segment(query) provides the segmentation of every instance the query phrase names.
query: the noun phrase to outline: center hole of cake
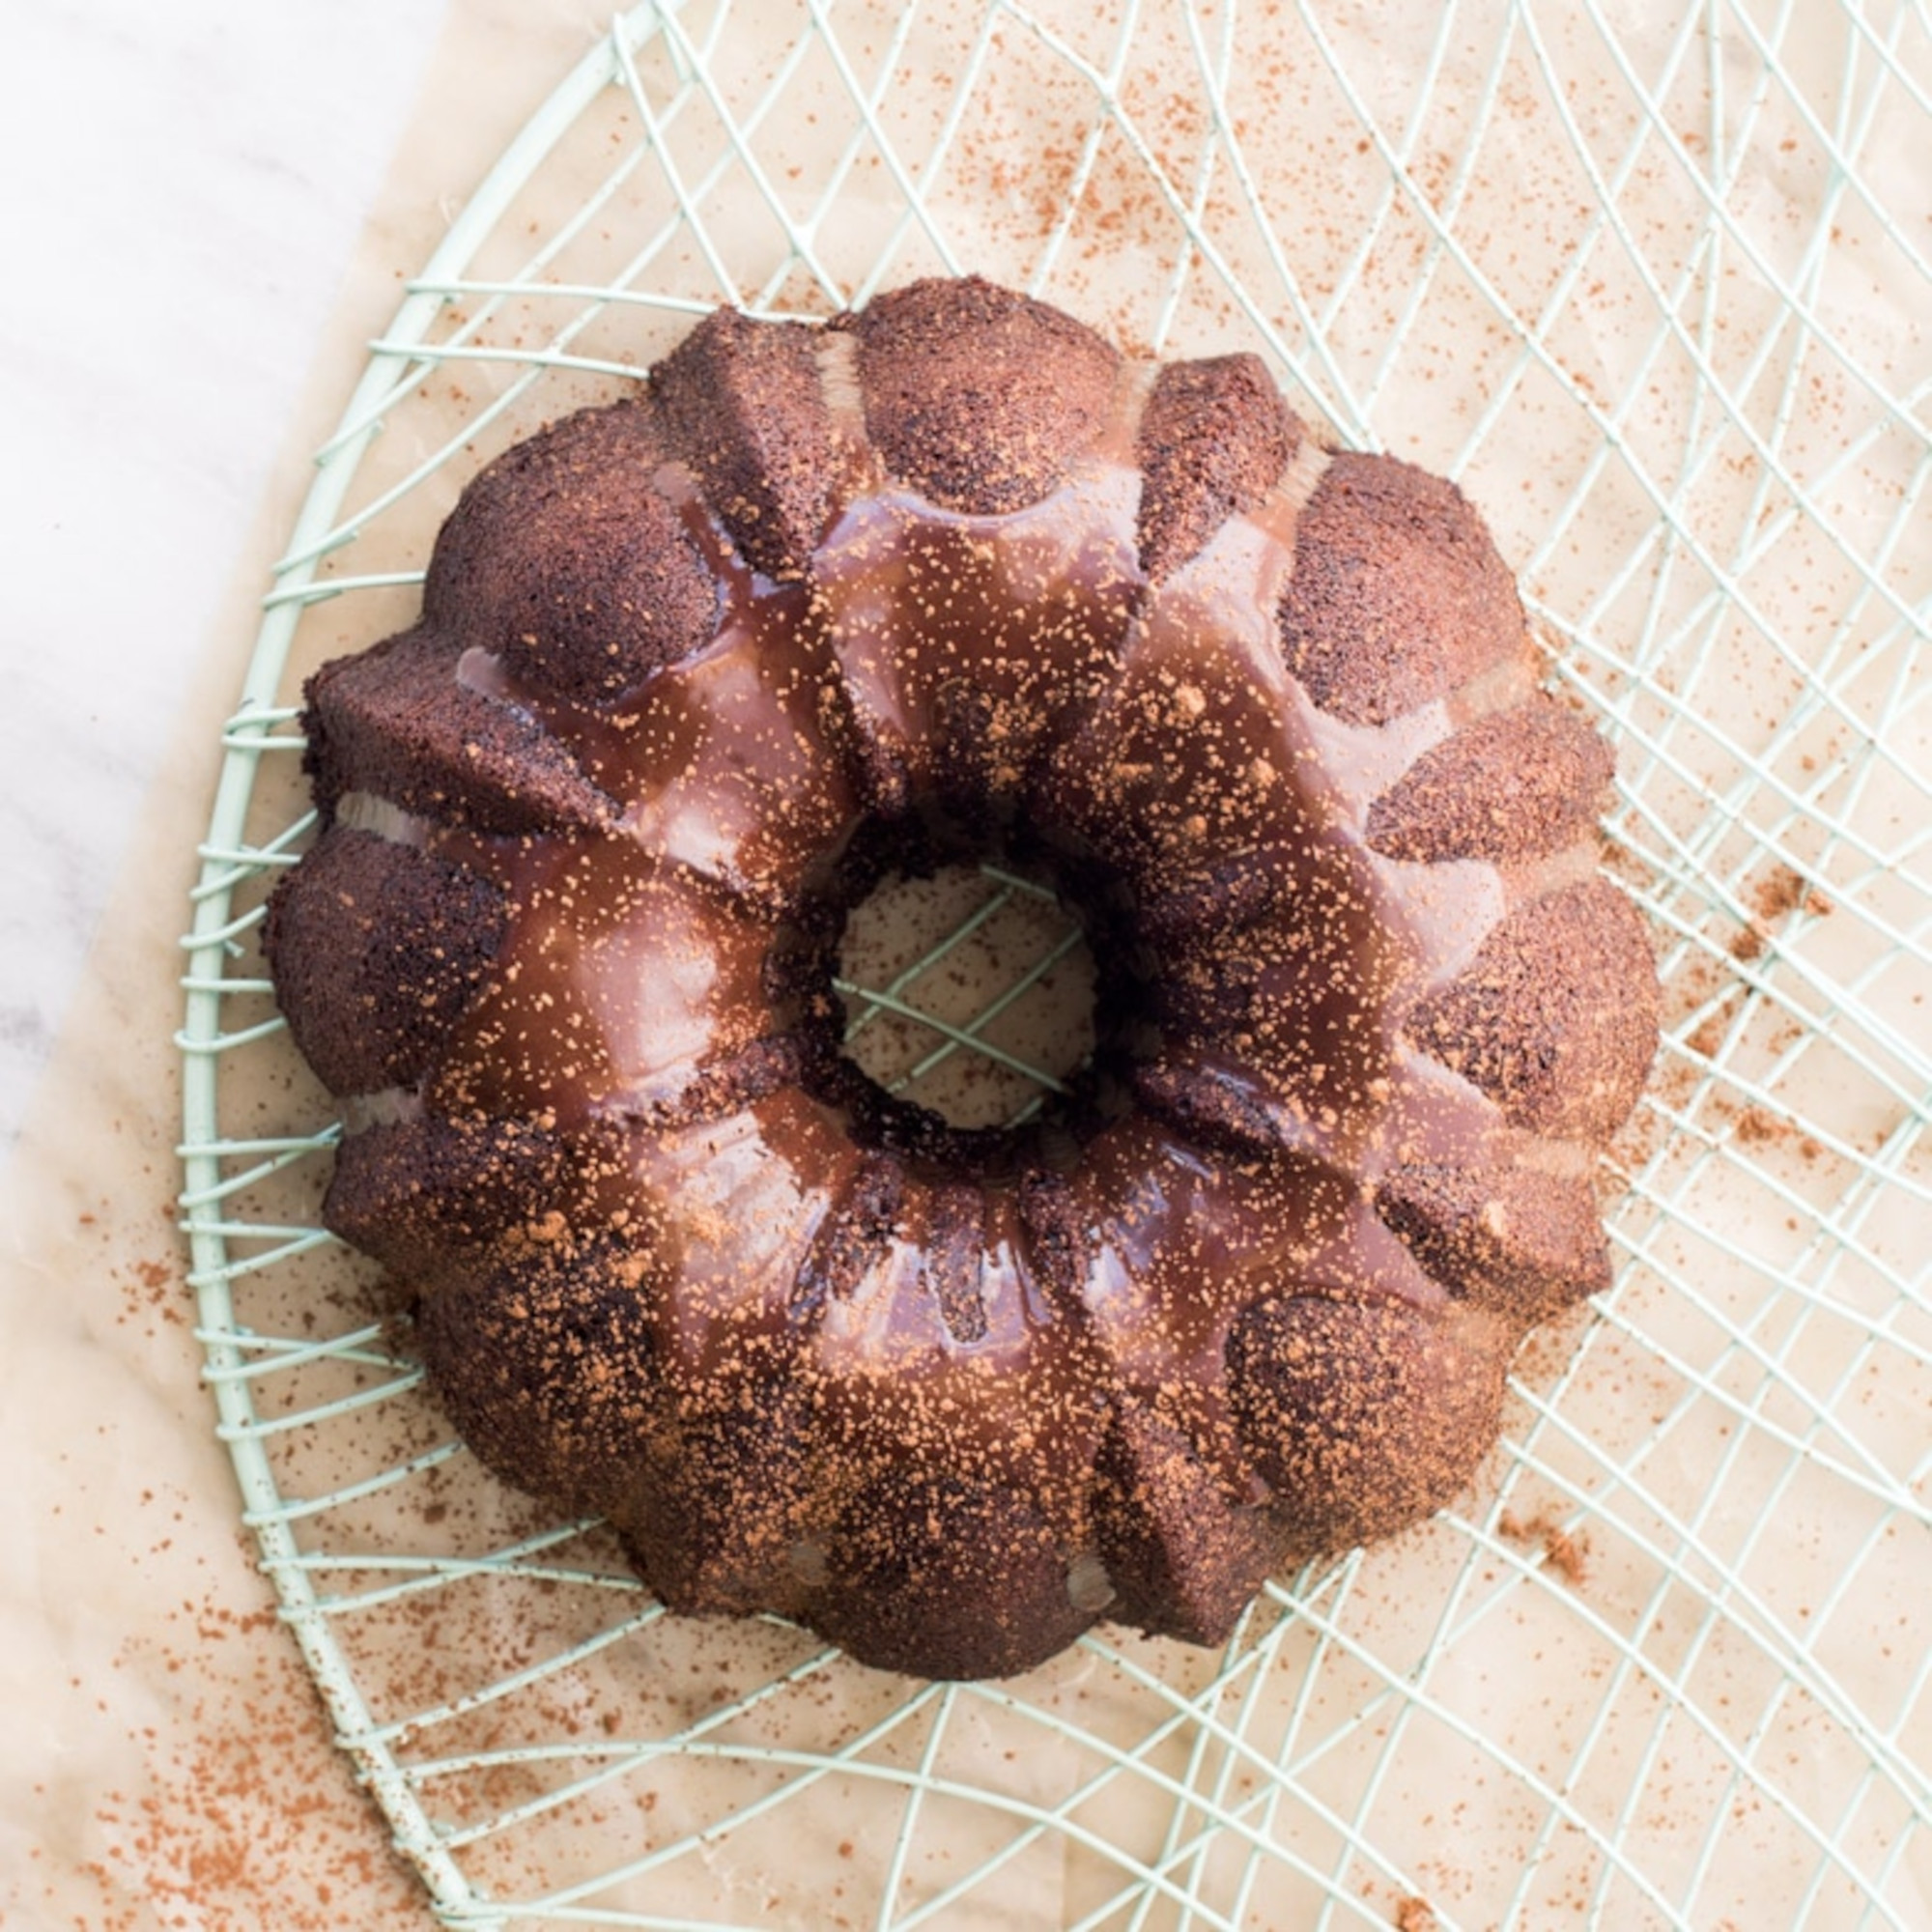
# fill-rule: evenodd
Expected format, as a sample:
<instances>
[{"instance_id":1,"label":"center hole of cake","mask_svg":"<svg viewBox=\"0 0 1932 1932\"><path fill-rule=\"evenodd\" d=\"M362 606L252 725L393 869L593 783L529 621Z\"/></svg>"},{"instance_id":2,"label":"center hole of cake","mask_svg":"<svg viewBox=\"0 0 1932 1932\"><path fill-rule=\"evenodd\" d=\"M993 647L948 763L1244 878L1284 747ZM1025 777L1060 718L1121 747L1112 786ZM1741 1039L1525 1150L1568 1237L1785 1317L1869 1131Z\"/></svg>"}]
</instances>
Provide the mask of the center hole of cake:
<instances>
[{"instance_id":1,"label":"center hole of cake","mask_svg":"<svg viewBox=\"0 0 1932 1932\"><path fill-rule=\"evenodd\" d=\"M1049 886L1013 869L990 865L947 865L928 877L891 876L849 914L840 947L837 985L845 1009L844 1053L889 1094L936 1113L953 1127L973 1129L1022 1125L1064 1092L1094 1053L1095 967L1082 925Z\"/></svg>"}]
</instances>

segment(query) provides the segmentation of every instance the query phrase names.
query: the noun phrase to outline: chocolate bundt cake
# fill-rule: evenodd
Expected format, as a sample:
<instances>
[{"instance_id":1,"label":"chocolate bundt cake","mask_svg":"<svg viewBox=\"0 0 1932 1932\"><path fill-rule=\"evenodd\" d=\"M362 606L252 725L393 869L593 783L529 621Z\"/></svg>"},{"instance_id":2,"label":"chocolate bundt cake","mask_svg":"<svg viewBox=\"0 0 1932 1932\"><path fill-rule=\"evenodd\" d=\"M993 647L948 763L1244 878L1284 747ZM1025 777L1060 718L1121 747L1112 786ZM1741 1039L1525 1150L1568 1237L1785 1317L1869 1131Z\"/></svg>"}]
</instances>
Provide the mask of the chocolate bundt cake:
<instances>
[{"instance_id":1,"label":"chocolate bundt cake","mask_svg":"<svg viewBox=\"0 0 1932 1932\"><path fill-rule=\"evenodd\" d=\"M271 899L266 945L290 1029L347 1120L325 1218L400 1284L434 1387L476 1455L514 1485L611 1521L643 1577L675 1608L795 1617L872 1663L936 1676L1006 1675L1044 1660L1100 1618L1214 1643L1272 1572L1411 1524L1459 1491L1494 1438L1506 1367L1530 1326L1608 1281L1592 1166L1637 1098L1656 1042L1655 971L1640 918L1592 863L1610 758L1590 727L1542 693L1513 580L1458 490L1398 460L1328 449L1293 415L1256 356L1137 364L1065 313L976 279L919 282L818 327L711 315L624 400L561 420L487 467L437 538L418 623L309 682L307 754L323 833ZM1053 891L1084 927L1094 962L1093 1050L1043 1108L1014 1124L967 1127L886 1092L847 1057L835 978L848 916L894 876L988 857Z\"/></svg>"}]
</instances>

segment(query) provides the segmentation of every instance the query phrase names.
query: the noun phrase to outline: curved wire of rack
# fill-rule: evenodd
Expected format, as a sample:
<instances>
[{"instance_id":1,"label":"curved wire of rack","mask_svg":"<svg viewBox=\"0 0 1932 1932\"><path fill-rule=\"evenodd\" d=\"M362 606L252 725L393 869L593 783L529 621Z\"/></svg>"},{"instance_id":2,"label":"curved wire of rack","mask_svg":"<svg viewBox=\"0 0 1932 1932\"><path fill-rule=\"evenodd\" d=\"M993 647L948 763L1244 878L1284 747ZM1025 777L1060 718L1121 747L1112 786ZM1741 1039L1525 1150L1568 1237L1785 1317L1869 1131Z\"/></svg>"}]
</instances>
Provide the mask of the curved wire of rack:
<instances>
[{"instance_id":1,"label":"curved wire of rack","mask_svg":"<svg viewBox=\"0 0 1932 1932\"><path fill-rule=\"evenodd\" d=\"M1889 1926L1932 1924L1932 1646L1926 1640L1932 1342L1923 1263L1932 1086L1932 683L1927 677L1932 25L1918 5L1433 6L1408 14L1336 6L868 8L824 0L693 0L626 14L535 115L451 225L371 352L277 565L223 752L185 952L183 1200L208 1378L265 1568L336 1729L446 1925L1204 1927L1502 1924ZM492 1486L449 1435L316 1205L339 1126L293 1061L256 952L266 892L304 845L298 693L305 669L406 623L429 534L475 465L545 417L629 381L711 304L817 316L916 273L979 269L1058 299L1153 353L1258 346L1311 417L1460 477L1489 511L1551 646L1551 678L1617 740L1621 791L1605 859L1654 919L1668 1005L1660 1077L1612 1161L1618 1292L1519 1366L1492 1493L1400 1544L1283 1580L1215 1656L1105 1633L1017 1683L936 1687L876 1676L782 1624L697 1625L663 1614L594 1523L554 1522ZM849 996L858 1017L918 1008L913 973Z\"/></svg>"}]
</instances>

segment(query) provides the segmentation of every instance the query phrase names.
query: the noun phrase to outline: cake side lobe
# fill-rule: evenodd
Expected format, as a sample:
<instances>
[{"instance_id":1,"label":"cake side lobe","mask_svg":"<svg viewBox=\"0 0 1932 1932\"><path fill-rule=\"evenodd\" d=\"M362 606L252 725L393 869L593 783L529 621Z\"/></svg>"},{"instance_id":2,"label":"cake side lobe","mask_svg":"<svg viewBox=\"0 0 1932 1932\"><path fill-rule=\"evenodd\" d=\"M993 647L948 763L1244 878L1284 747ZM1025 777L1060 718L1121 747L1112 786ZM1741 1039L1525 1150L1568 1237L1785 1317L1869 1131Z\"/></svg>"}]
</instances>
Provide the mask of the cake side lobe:
<instances>
[{"instance_id":1,"label":"cake side lobe","mask_svg":"<svg viewBox=\"0 0 1932 1932\"><path fill-rule=\"evenodd\" d=\"M877 298L864 310L840 316L830 326L858 337L858 370L867 435L893 474L949 509L976 515L1004 514L1041 500L1063 482L1069 463L1094 442L1109 418L1120 355L1099 336L1061 311L978 278L924 280Z\"/></svg>"},{"instance_id":2,"label":"cake side lobe","mask_svg":"<svg viewBox=\"0 0 1932 1932\"><path fill-rule=\"evenodd\" d=\"M1036 1666L1071 1643L1093 1621L1093 1612L1075 1604L1067 1587L1067 1557L1045 1514L1019 1493L932 1468L911 1466L880 1474L842 1512L831 1545L826 1589L810 1607L812 1625L873 1666L942 1678L972 1679L1009 1677Z\"/></svg>"},{"instance_id":3,"label":"cake side lobe","mask_svg":"<svg viewBox=\"0 0 1932 1932\"><path fill-rule=\"evenodd\" d=\"M582 1150L568 1150L560 1137L537 1122L483 1119L447 1120L426 1113L414 1118L373 1125L345 1138L323 1206L323 1224L344 1240L379 1261L404 1283L419 1283L470 1264L530 1217L533 1203L570 1200L569 1177L584 1167Z\"/></svg>"},{"instance_id":4,"label":"cake side lobe","mask_svg":"<svg viewBox=\"0 0 1932 1932\"><path fill-rule=\"evenodd\" d=\"M417 1083L481 989L509 926L501 891L457 865L361 831L336 825L324 835L273 892L268 909L263 943L285 1016L299 1050L326 1085L336 1094L358 1094Z\"/></svg>"},{"instance_id":5,"label":"cake side lobe","mask_svg":"<svg viewBox=\"0 0 1932 1932\"><path fill-rule=\"evenodd\" d=\"M1435 1512L1467 1483L1497 1434L1504 1377L1504 1351L1431 1314L1401 1303L1349 1303L1288 1292L1262 1299L1242 1312L1230 1333L1227 1354L1229 1384L1246 1446L1292 1525L1292 1552L1296 1558L1337 1552L1395 1532Z\"/></svg>"},{"instance_id":6,"label":"cake side lobe","mask_svg":"<svg viewBox=\"0 0 1932 1932\"><path fill-rule=\"evenodd\" d=\"M822 1515L813 1495L812 1387L799 1374L787 1339L748 1335L737 1364L693 1387L674 1376L662 1411L643 1432L638 1478L611 1513L629 1559L670 1608L693 1613L800 1615L806 1584L795 1556L808 1544Z\"/></svg>"},{"instance_id":7,"label":"cake side lobe","mask_svg":"<svg viewBox=\"0 0 1932 1932\"><path fill-rule=\"evenodd\" d=\"M1104 1426L1096 1443L1087 1505L1093 1548L1069 1568L1067 1586L1076 1606L1153 1633L1203 1644L1224 1642L1243 1607L1281 1561L1282 1533L1278 1522L1250 1496L1232 1495L1224 1473L1211 1466L1193 1432L1159 1408L1159 1400L1127 1388L1096 1362L1090 1375L1094 1396L1106 1402ZM1088 1208L1064 1178L1040 1168L1025 1178L1017 1190L1029 1267L1043 1298L1066 1319L1087 1328L1093 1313L1082 1297L1094 1263Z\"/></svg>"},{"instance_id":8,"label":"cake side lobe","mask_svg":"<svg viewBox=\"0 0 1932 1932\"><path fill-rule=\"evenodd\" d=\"M1258 1505L1236 1506L1185 1433L1131 1398L1118 1405L1095 1468L1094 1513L1100 1560L1115 1593L1104 1613L1147 1631L1199 1644L1225 1642L1241 1611L1282 1563L1283 1533L1275 1517Z\"/></svg>"},{"instance_id":9,"label":"cake side lobe","mask_svg":"<svg viewBox=\"0 0 1932 1932\"><path fill-rule=\"evenodd\" d=\"M664 1402L664 1377L649 1321L651 1252L614 1235L564 1239L509 1250L494 1266L434 1286L415 1304L417 1349L441 1403L460 1435L486 1466L514 1487L537 1493L575 1513L607 1513L618 1507L643 1478L652 1421Z\"/></svg>"},{"instance_id":10,"label":"cake side lobe","mask_svg":"<svg viewBox=\"0 0 1932 1932\"><path fill-rule=\"evenodd\" d=\"M607 706L655 669L701 650L717 630L719 588L690 531L654 481L664 451L644 404L626 401L571 415L509 450L474 477L438 536L424 587L424 626L501 658L515 675L547 692L588 706Z\"/></svg>"},{"instance_id":11,"label":"cake side lobe","mask_svg":"<svg viewBox=\"0 0 1932 1932\"><path fill-rule=\"evenodd\" d=\"M1622 1124L1639 1097L1658 1040L1657 981L1648 937L1641 916L1609 882L1594 878L1520 906L1492 931L1466 971L1418 1005L1407 1025L1414 1042L1487 1093L1513 1124L1543 1134L1602 1143Z\"/></svg>"},{"instance_id":12,"label":"cake side lobe","mask_svg":"<svg viewBox=\"0 0 1932 1932\"><path fill-rule=\"evenodd\" d=\"M1257 355L1242 354L1161 366L1137 431L1136 455L1146 480L1136 521L1141 564L1149 580L1156 583L1199 553L1230 516L1248 512L1274 489L1300 443L1301 429Z\"/></svg>"},{"instance_id":13,"label":"cake side lobe","mask_svg":"<svg viewBox=\"0 0 1932 1932\"><path fill-rule=\"evenodd\" d=\"M695 472L706 499L754 568L779 581L801 577L829 519L842 455L820 382L815 347L818 331L802 324L755 322L735 310L722 309L701 322L651 373L650 387L668 451Z\"/></svg>"},{"instance_id":14,"label":"cake side lobe","mask_svg":"<svg viewBox=\"0 0 1932 1932\"><path fill-rule=\"evenodd\" d=\"M527 716L461 684L457 672L463 645L433 633L415 629L321 668L305 686L306 769L326 821L352 792L367 792L436 822L510 835L600 829L615 821L616 806L588 778L568 750Z\"/></svg>"},{"instance_id":15,"label":"cake side lobe","mask_svg":"<svg viewBox=\"0 0 1932 1932\"><path fill-rule=\"evenodd\" d=\"M1293 571L1277 615L1284 660L1321 708L1351 724L1378 725L1445 695L1492 667L1526 653L1525 625L1515 583L1478 515L1453 484L1391 457L1336 454L1300 515Z\"/></svg>"},{"instance_id":16,"label":"cake side lobe","mask_svg":"<svg viewBox=\"0 0 1932 1932\"><path fill-rule=\"evenodd\" d=\"M1439 1165L1399 1168L1378 1185L1374 1203L1381 1219L1405 1240L1427 1271L1460 1298L1468 1299L1527 1327L1611 1285L1607 1247L1595 1192L1585 1179L1560 1178L1523 1167Z\"/></svg>"},{"instance_id":17,"label":"cake side lobe","mask_svg":"<svg viewBox=\"0 0 1932 1932\"><path fill-rule=\"evenodd\" d=\"M1540 692L1523 705L1478 719L1422 755L1395 786L1375 800L1367 817L1367 843L1384 857L1422 863L1472 858L1504 865L1558 850L1593 830L1614 775L1607 743L1588 723Z\"/></svg>"}]
</instances>

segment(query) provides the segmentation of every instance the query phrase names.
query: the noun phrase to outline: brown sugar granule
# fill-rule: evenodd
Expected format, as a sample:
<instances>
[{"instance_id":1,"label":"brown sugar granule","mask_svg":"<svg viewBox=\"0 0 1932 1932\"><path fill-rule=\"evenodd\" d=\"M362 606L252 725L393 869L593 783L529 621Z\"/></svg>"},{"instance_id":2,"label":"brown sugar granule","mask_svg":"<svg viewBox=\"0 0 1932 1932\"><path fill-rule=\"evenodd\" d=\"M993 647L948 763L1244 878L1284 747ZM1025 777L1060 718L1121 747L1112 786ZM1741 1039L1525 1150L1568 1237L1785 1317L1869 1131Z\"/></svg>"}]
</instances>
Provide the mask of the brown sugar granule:
<instances>
[{"instance_id":1,"label":"brown sugar granule","mask_svg":"<svg viewBox=\"0 0 1932 1932\"><path fill-rule=\"evenodd\" d=\"M1790 1123L1763 1108L1755 1106L1746 1106L1738 1109L1733 1119L1733 1130L1738 1140L1748 1145L1760 1146L1793 1137L1795 1130Z\"/></svg>"},{"instance_id":2,"label":"brown sugar granule","mask_svg":"<svg viewBox=\"0 0 1932 1932\"><path fill-rule=\"evenodd\" d=\"M1812 881L1788 865L1778 864L1751 884L1745 895L1753 914L1752 922L1730 939L1728 951L1741 963L1748 963L1762 955L1777 922L1800 910L1813 917L1826 917L1832 910L1831 902Z\"/></svg>"},{"instance_id":3,"label":"brown sugar granule","mask_svg":"<svg viewBox=\"0 0 1932 1932\"><path fill-rule=\"evenodd\" d=\"M1810 881L1791 866L1778 864L1752 886L1750 893L1751 903L1759 918L1768 923L1801 909L1820 914L1829 908Z\"/></svg>"}]
</instances>

